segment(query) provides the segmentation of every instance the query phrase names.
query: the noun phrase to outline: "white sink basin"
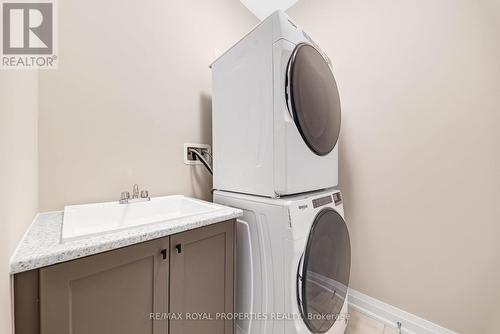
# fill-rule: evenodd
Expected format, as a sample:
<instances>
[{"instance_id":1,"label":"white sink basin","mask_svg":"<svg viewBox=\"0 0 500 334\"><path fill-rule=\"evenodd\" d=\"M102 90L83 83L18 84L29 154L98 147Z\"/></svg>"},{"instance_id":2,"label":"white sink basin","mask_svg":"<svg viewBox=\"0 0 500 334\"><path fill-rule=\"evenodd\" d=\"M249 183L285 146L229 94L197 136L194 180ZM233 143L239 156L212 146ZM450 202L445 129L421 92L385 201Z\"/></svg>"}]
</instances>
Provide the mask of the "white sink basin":
<instances>
[{"instance_id":1,"label":"white sink basin","mask_svg":"<svg viewBox=\"0 0 500 334\"><path fill-rule=\"evenodd\" d=\"M117 202L111 202L80 205L66 206L64 210L64 215L62 233L62 242L75 240L83 238L145 225L174 221L183 218L217 211L222 209L220 206L180 195L170 196L152 198L149 201L126 204L120 204Z\"/></svg>"}]
</instances>

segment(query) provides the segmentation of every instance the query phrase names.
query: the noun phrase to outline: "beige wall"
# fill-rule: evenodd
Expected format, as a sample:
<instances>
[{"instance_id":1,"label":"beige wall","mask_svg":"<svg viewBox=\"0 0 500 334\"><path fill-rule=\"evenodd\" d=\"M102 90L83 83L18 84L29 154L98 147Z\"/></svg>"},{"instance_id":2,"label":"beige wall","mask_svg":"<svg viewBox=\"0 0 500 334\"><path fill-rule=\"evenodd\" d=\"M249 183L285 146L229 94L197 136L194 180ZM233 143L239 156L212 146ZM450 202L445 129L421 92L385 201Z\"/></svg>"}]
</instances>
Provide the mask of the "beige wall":
<instances>
[{"instance_id":1,"label":"beige wall","mask_svg":"<svg viewBox=\"0 0 500 334\"><path fill-rule=\"evenodd\" d=\"M118 0L100 1L96 0L84 1L59 1L59 70L45 71L40 75L40 123L39 127L40 173L40 210L57 210L68 204L110 200L116 200L122 191L130 189L135 182L148 189L153 196L180 193L210 199L211 177L201 166L189 167L183 164L182 156L183 142L211 143L211 74L208 67L218 51L224 51L257 23L257 19L237 0L193 1L174 1L152 0L126 4Z\"/></svg>"},{"instance_id":2,"label":"beige wall","mask_svg":"<svg viewBox=\"0 0 500 334\"><path fill-rule=\"evenodd\" d=\"M0 70L0 333L11 333L11 316L9 266L9 259L19 240L35 215L38 205L37 107L38 101L38 77L36 72L30 71L22 71Z\"/></svg>"},{"instance_id":3,"label":"beige wall","mask_svg":"<svg viewBox=\"0 0 500 334\"><path fill-rule=\"evenodd\" d=\"M481 1L485 4L480 5L483 7L487 14L485 14L490 16L490 18L489 19L494 21L494 24L497 24L500 28L500 1L496 0L483 0Z\"/></svg>"},{"instance_id":4,"label":"beige wall","mask_svg":"<svg viewBox=\"0 0 500 334\"><path fill-rule=\"evenodd\" d=\"M458 0L423 0L417 1L375 0L371 1L341 0L312 0L300 2L288 11L332 58L341 92L343 115L341 146L341 188L345 195L345 207L352 240L352 284L353 288L461 333L498 333L495 321L499 313L500 283L500 175L500 33L490 9L480 1Z\"/></svg>"}]
</instances>

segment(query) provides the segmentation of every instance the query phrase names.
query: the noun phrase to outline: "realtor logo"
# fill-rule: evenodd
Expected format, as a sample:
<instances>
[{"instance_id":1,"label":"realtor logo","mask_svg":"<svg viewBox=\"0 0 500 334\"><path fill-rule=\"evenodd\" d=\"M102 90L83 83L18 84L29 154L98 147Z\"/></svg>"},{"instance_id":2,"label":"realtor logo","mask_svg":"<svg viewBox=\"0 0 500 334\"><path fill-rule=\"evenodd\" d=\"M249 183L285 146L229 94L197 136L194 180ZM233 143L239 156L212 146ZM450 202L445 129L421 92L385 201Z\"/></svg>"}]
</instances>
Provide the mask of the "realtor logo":
<instances>
[{"instance_id":1,"label":"realtor logo","mask_svg":"<svg viewBox=\"0 0 500 334\"><path fill-rule=\"evenodd\" d=\"M52 1L36 2L29 2L15 0L2 2L2 57L1 62L2 68L55 68L57 57L54 53L55 47L54 30L54 4Z\"/></svg>"}]
</instances>

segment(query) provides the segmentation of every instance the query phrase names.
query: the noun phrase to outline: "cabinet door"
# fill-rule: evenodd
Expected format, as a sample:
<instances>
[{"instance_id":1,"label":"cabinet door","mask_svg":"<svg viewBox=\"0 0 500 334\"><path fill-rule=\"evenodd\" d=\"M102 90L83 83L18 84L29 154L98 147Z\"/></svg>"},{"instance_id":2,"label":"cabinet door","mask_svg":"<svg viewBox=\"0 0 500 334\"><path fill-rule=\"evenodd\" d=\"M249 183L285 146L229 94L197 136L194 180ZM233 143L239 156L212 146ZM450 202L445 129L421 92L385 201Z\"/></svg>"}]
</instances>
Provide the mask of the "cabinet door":
<instances>
[{"instance_id":1,"label":"cabinet door","mask_svg":"<svg viewBox=\"0 0 500 334\"><path fill-rule=\"evenodd\" d=\"M170 278L171 282L170 299L170 314L183 314L183 320L170 320L170 334L232 334L234 330L234 324L232 320L225 320L217 316L221 314L233 313L234 295L233 289L234 283L234 221L229 221L171 236L171 255ZM188 319L188 316L202 317L201 320ZM208 321L206 317L212 318Z\"/></svg>"},{"instance_id":2,"label":"cabinet door","mask_svg":"<svg viewBox=\"0 0 500 334\"><path fill-rule=\"evenodd\" d=\"M168 258L169 238L162 238L156 240L44 268L40 269L40 316L41 334L135 334L140 333L167 334L168 321L152 321L152 313L158 312L163 313L168 312Z\"/></svg>"}]
</instances>

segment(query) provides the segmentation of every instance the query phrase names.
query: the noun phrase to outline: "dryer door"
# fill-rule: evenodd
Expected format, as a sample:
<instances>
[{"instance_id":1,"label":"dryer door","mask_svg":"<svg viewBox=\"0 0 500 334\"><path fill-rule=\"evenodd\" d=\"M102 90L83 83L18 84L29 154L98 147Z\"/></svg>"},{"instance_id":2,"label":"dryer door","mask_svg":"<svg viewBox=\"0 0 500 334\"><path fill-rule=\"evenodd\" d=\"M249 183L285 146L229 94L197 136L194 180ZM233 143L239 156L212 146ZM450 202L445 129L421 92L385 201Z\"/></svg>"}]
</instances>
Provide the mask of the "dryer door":
<instances>
[{"instance_id":1,"label":"dryer door","mask_svg":"<svg viewBox=\"0 0 500 334\"><path fill-rule=\"evenodd\" d=\"M330 208L325 208L318 213L312 225L305 251L298 269L297 290L299 306L303 320L312 333L324 333L332 327L341 311L346 296L349 283L351 256L350 240L348 230L344 220L336 211Z\"/></svg>"},{"instance_id":2,"label":"dryer door","mask_svg":"<svg viewBox=\"0 0 500 334\"><path fill-rule=\"evenodd\" d=\"M297 45L293 52L288 65L286 84L286 96L288 109L303 139L311 150L316 154L322 156L331 152L336 144L340 133L341 113L340 98L336 82L332 72L326 60L318 50L309 44L303 43Z\"/></svg>"}]
</instances>

